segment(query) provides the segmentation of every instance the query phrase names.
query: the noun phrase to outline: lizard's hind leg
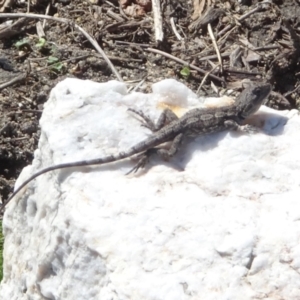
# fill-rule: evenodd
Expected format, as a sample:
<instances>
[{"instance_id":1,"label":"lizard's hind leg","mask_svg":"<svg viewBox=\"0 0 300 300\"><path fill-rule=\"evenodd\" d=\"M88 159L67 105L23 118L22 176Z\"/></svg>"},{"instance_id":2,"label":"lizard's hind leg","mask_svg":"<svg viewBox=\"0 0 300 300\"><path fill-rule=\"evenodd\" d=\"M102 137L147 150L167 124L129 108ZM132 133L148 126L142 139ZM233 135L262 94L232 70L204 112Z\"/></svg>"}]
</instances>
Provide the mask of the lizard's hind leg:
<instances>
[{"instance_id":1,"label":"lizard's hind leg","mask_svg":"<svg viewBox=\"0 0 300 300\"><path fill-rule=\"evenodd\" d=\"M156 154L166 161L170 159L172 157L177 153L183 138L183 133L179 133L174 139L169 149L168 150L160 148L151 148L146 151L145 152L138 156L139 160L137 164L127 173L125 174L127 175L131 173L136 173L140 168L144 168L145 166L149 161L150 157L154 154Z\"/></svg>"},{"instance_id":2,"label":"lizard's hind leg","mask_svg":"<svg viewBox=\"0 0 300 300\"><path fill-rule=\"evenodd\" d=\"M128 110L136 114L142 118L143 119L142 126L143 126L149 129L153 132L155 132L159 130L171 122L178 119L174 112L169 109L164 109L156 123L152 121L149 117L142 112L142 111L130 108Z\"/></svg>"}]
</instances>

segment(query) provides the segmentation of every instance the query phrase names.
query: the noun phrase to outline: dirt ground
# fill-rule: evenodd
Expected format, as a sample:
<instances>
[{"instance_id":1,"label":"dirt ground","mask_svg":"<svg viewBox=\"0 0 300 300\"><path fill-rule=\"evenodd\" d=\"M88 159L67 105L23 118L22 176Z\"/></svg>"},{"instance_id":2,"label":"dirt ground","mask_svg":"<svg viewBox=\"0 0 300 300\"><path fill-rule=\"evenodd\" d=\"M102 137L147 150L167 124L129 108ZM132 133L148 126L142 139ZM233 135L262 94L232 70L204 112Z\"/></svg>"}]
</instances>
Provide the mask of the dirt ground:
<instances>
[{"instance_id":1,"label":"dirt ground","mask_svg":"<svg viewBox=\"0 0 300 300\"><path fill-rule=\"evenodd\" d=\"M156 37L153 9L150 0L115 0L105 1L89 0L85 1L77 0L31 0L29 6L27 1L0 0L0 198L5 201L13 189L14 183L22 168L31 163L39 138L39 119L50 91L57 83L67 77L73 77L101 82L119 78L128 84L128 89L150 92L151 84L165 78L174 78L182 82L200 95L212 95L230 89L240 92L245 81L268 81L274 86L268 105L278 109L300 108L300 69L299 65L300 49L300 2L295 0L269 1L161 0L161 10L163 34L162 42ZM67 19L73 22L62 22L24 17L14 18L10 17L2 18L5 13L24 13L28 12L32 15L38 14ZM76 25L80 26L98 43L117 71L116 74L82 33L77 30ZM221 59L217 58L217 51L213 44L213 40L208 31L208 23L211 25Z\"/></svg>"}]
</instances>

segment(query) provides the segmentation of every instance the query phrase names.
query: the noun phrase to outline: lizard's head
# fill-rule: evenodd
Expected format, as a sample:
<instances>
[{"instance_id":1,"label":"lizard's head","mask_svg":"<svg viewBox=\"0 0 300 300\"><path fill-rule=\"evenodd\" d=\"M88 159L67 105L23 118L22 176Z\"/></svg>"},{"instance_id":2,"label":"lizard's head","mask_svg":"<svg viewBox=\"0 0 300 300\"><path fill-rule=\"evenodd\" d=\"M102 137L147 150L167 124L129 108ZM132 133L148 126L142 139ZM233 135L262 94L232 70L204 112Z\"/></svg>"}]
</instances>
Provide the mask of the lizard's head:
<instances>
[{"instance_id":1,"label":"lizard's head","mask_svg":"<svg viewBox=\"0 0 300 300\"><path fill-rule=\"evenodd\" d=\"M250 86L243 91L238 98L236 104L239 109L240 113L240 117L244 119L251 115L255 113L266 100L271 91L271 85L269 84L259 84L261 85Z\"/></svg>"}]
</instances>

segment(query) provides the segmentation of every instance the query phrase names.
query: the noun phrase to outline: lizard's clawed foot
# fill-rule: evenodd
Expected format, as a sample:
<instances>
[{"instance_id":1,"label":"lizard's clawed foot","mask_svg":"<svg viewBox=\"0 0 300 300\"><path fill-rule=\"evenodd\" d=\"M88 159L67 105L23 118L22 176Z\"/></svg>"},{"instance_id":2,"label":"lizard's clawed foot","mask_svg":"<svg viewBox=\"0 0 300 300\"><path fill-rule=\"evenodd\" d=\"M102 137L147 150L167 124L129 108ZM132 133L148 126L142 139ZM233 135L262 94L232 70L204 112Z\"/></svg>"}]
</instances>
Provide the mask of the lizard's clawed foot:
<instances>
[{"instance_id":1,"label":"lizard's clawed foot","mask_svg":"<svg viewBox=\"0 0 300 300\"><path fill-rule=\"evenodd\" d=\"M245 132L249 134L251 134L259 132L259 128L256 127L252 125L247 124L245 125L239 126L239 130L243 132Z\"/></svg>"},{"instance_id":2,"label":"lizard's clawed foot","mask_svg":"<svg viewBox=\"0 0 300 300\"><path fill-rule=\"evenodd\" d=\"M224 123L225 126L229 129L237 131L249 133L249 134L256 133L259 131L259 128L256 127L252 125L247 124L243 125L240 125L236 122L232 120L226 120Z\"/></svg>"},{"instance_id":3,"label":"lizard's clawed foot","mask_svg":"<svg viewBox=\"0 0 300 300\"><path fill-rule=\"evenodd\" d=\"M151 156L159 151L159 149L155 148L150 148L145 152L136 157L139 159L137 164L128 172L125 174L128 175L132 173L136 173L139 169L144 168L149 161L150 156Z\"/></svg>"},{"instance_id":4,"label":"lizard's clawed foot","mask_svg":"<svg viewBox=\"0 0 300 300\"><path fill-rule=\"evenodd\" d=\"M147 128L153 132L157 131L157 130L153 121L146 115L142 112L142 111L130 108L128 108L128 111L130 111L141 117L143 121L141 121L141 126Z\"/></svg>"},{"instance_id":5,"label":"lizard's clawed foot","mask_svg":"<svg viewBox=\"0 0 300 300\"><path fill-rule=\"evenodd\" d=\"M136 173L140 168L144 168L147 163L148 163L149 159L149 158L146 154L142 154L144 155L141 155L139 160L137 164L128 172L125 174L128 175L132 173Z\"/></svg>"},{"instance_id":6,"label":"lizard's clawed foot","mask_svg":"<svg viewBox=\"0 0 300 300\"><path fill-rule=\"evenodd\" d=\"M171 122L175 120L178 120L178 117L169 109L164 109L159 118L157 122L152 121L150 117L149 117L141 111L136 109L128 108L128 111L130 111L138 115L138 116L142 118L141 126L145 127L152 131L152 132L156 132Z\"/></svg>"}]
</instances>

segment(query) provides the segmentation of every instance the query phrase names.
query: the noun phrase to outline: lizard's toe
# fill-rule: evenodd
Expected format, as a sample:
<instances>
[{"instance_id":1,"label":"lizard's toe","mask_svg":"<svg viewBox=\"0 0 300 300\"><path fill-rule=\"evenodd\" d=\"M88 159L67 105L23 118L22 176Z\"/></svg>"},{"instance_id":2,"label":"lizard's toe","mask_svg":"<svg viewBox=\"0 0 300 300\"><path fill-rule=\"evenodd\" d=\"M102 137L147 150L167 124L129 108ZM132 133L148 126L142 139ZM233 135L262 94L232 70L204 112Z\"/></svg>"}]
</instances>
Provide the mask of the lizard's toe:
<instances>
[{"instance_id":1,"label":"lizard's toe","mask_svg":"<svg viewBox=\"0 0 300 300\"><path fill-rule=\"evenodd\" d=\"M251 134L259 132L259 129L256 127L252 125L247 124L242 126L241 127L242 131L247 132L245 133Z\"/></svg>"},{"instance_id":2,"label":"lizard's toe","mask_svg":"<svg viewBox=\"0 0 300 300\"><path fill-rule=\"evenodd\" d=\"M128 172L125 174L128 175L132 173L136 173L140 168L144 168L146 164L148 161L148 157L147 155L143 155L139 160L137 164Z\"/></svg>"}]
</instances>

